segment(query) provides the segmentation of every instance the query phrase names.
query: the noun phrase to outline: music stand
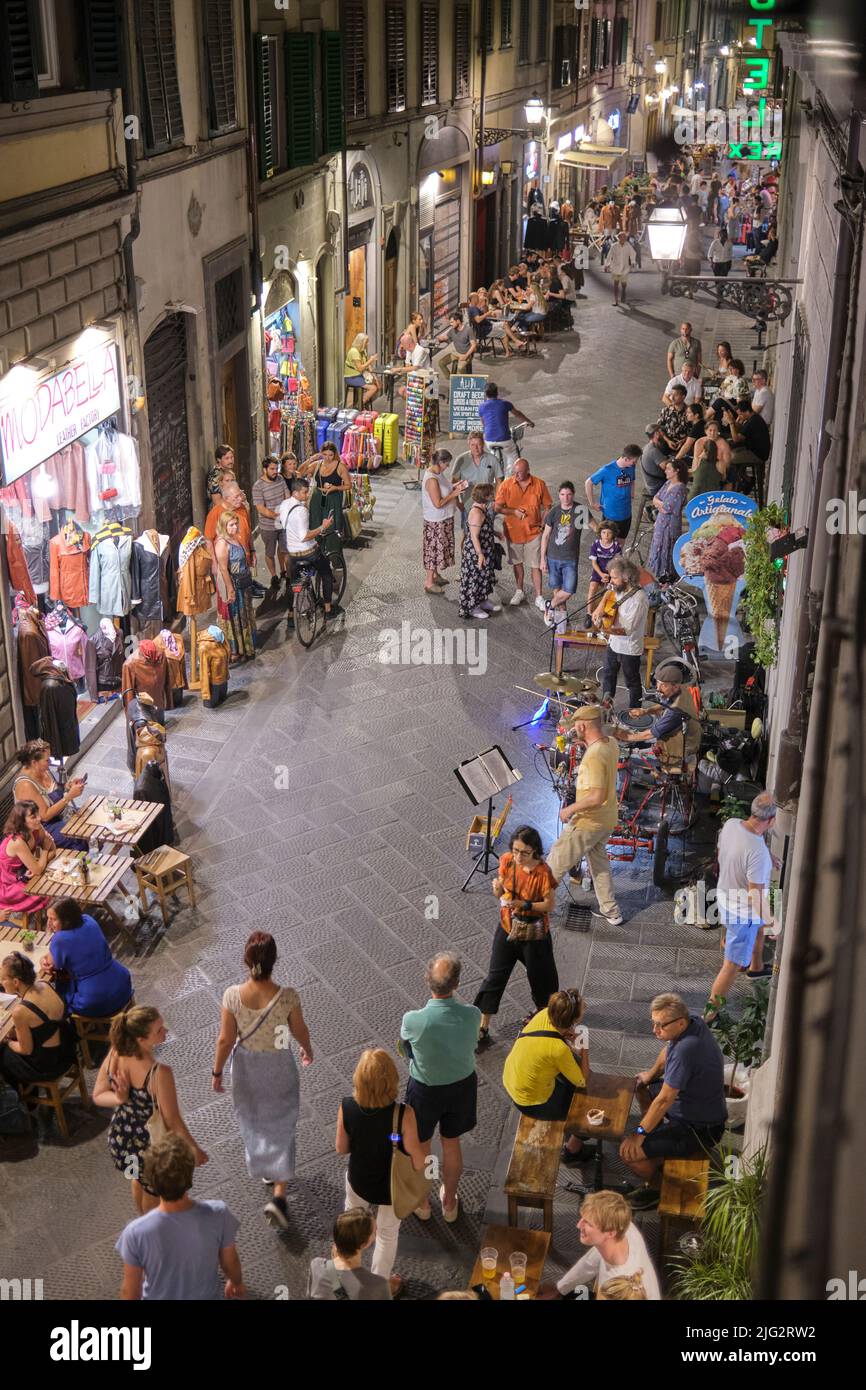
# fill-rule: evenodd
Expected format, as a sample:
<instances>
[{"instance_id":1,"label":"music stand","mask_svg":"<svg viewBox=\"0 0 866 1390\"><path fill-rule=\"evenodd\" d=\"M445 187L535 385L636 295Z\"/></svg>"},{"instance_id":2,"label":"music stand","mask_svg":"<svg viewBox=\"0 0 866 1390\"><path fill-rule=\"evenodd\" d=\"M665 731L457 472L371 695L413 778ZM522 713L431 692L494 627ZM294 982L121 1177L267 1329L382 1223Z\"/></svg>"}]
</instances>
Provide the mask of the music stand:
<instances>
[{"instance_id":1,"label":"music stand","mask_svg":"<svg viewBox=\"0 0 866 1390\"><path fill-rule=\"evenodd\" d=\"M484 847L476 857L472 869L461 887L461 891L465 891L475 873L480 870L485 876L489 871L491 856L498 861L499 857L492 847L493 797L522 779L522 774L512 766L500 746L496 745L460 764L453 772L474 807L487 802L487 816Z\"/></svg>"}]
</instances>

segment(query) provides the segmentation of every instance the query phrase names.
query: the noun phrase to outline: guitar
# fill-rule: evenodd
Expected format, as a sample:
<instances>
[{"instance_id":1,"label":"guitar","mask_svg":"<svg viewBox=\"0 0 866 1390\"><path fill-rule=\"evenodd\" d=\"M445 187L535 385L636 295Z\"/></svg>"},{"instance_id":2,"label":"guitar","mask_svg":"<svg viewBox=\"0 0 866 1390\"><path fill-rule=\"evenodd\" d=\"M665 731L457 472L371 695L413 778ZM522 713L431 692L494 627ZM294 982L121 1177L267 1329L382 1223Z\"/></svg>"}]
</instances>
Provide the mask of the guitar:
<instances>
[{"instance_id":1,"label":"guitar","mask_svg":"<svg viewBox=\"0 0 866 1390\"><path fill-rule=\"evenodd\" d=\"M611 588L607 590L603 602L600 629L601 633L608 636L616 623L618 609L625 600L638 591L636 587L632 586L620 594Z\"/></svg>"}]
</instances>

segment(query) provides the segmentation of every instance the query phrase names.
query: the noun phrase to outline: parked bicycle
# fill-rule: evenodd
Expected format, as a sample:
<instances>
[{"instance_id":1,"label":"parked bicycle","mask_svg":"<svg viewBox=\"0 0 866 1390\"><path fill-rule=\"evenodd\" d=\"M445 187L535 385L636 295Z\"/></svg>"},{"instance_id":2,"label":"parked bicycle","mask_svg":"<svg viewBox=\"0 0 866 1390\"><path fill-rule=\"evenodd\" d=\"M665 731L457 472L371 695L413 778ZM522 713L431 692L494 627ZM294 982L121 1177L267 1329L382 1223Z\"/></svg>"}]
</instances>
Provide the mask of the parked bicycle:
<instances>
[{"instance_id":1,"label":"parked bicycle","mask_svg":"<svg viewBox=\"0 0 866 1390\"><path fill-rule=\"evenodd\" d=\"M325 623L321 573L307 557L295 556L294 563L295 571L292 584L294 627L298 639L306 649L311 646L319 630ZM339 603L344 593L347 581L347 569L342 547L335 553L328 555L320 544L317 548L320 555L324 554L329 561L333 575L332 603Z\"/></svg>"},{"instance_id":2,"label":"parked bicycle","mask_svg":"<svg viewBox=\"0 0 866 1390\"><path fill-rule=\"evenodd\" d=\"M698 611L698 595L680 580L661 589L661 621L665 634L677 650L679 658L690 671L695 683L701 683L702 675L698 645L700 622Z\"/></svg>"}]
</instances>

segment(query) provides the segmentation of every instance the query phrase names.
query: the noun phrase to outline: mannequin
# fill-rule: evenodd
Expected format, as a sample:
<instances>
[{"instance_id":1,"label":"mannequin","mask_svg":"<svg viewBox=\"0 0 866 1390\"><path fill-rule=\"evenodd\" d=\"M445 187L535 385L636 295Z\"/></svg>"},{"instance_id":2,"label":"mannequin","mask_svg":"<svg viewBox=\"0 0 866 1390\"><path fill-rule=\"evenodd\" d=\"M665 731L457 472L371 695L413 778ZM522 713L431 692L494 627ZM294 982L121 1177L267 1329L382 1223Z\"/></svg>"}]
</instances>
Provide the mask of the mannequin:
<instances>
[{"instance_id":1,"label":"mannequin","mask_svg":"<svg viewBox=\"0 0 866 1390\"><path fill-rule=\"evenodd\" d=\"M137 650L123 665L121 681L121 695L125 705L134 694L147 692L162 709L166 708L171 702L171 687L165 654L152 640L144 639L139 643Z\"/></svg>"},{"instance_id":2,"label":"mannequin","mask_svg":"<svg viewBox=\"0 0 866 1390\"><path fill-rule=\"evenodd\" d=\"M23 551L19 532L7 517L5 542L9 580L15 589L21 591L30 606L36 607L37 599L32 584Z\"/></svg>"},{"instance_id":3,"label":"mannequin","mask_svg":"<svg viewBox=\"0 0 866 1390\"><path fill-rule=\"evenodd\" d=\"M183 691L189 688L185 660L185 647L183 637L164 628L154 640L156 644L165 654L168 667L170 684L172 692L172 708L179 708L183 702Z\"/></svg>"},{"instance_id":4,"label":"mannequin","mask_svg":"<svg viewBox=\"0 0 866 1390\"><path fill-rule=\"evenodd\" d=\"M86 677L88 644L86 630L69 612L63 602L58 602L44 620L51 655L54 660L64 665L73 681L81 680Z\"/></svg>"},{"instance_id":5,"label":"mannequin","mask_svg":"<svg viewBox=\"0 0 866 1390\"><path fill-rule=\"evenodd\" d=\"M142 690L130 700L126 707L127 733L127 764L129 771L135 775L136 771L137 730L151 722L160 728L164 738L166 730L164 709L156 704L152 696Z\"/></svg>"},{"instance_id":6,"label":"mannequin","mask_svg":"<svg viewBox=\"0 0 866 1390\"><path fill-rule=\"evenodd\" d=\"M25 730L28 740L40 736L39 707L42 690L41 680L31 672L33 665L42 659L50 659L50 648L44 622L37 608L24 606L16 602L16 612L18 616L17 643L19 681L23 708Z\"/></svg>"},{"instance_id":7,"label":"mannequin","mask_svg":"<svg viewBox=\"0 0 866 1390\"><path fill-rule=\"evenodd\" d=\"M75 688L63 663L55 661L47 656L33 662L30 669L40 688L39 712L43 736L50 746L52 757L61 759L79 751L80 743L77 714L77 698Z\"/></svg>"},{"instance_id":8,"label":"mannequin","mask_svg":"<svg viewBox=\"0 0 866 1390\"><path fill-rule=\"evenodd\" d=\"M88 640L94 649L96 658L97 687L99 692L112 691L119 691L124 657L123 639L110 618L101 618L97 632Z\"/></svg>"},{"instance_id":9,"label":"mannequin","mask_svg":"<svg viewBox=\"0 0 866 1390\"><path fill-rule=\"evenodd\" d=\"M133 542L131 563L132 611L142 624L155 623L162 625L169 611L167 586L168 536L151 529L145 531Z\"/></svg>"},{"instance_id":10,"label":"mannequin","mask_svg":"<svg viewBox=\"0 0 866 1390\"><path fill-rule=\"evenodd\" d=\"M219 627L211 625L198 636L198 644L201 680L202 704L208 708L215 708L225 700L227 693L229 672L228 649L224 635Z\"/></svg>"},{"instance_id":11,"label":"mannequin","mask_svg":"<svg viewBox=\"0 0 866 1390\"><path fill-rule=\"evenodd\" d=\"M65 524L49 543L50 569L49 596L56 601L61 601L68 607L77 609L89 603L89 570L91 542L89 534L71 520Z\"/></svg>"},{"instance_id":12,"label":"mannequin","mask_svg":"<svg viewBox=\"0 0 866 1390\"><path fill-rule=\"evenodd\" d=\"M173 845L177 842L173 819L170 792L166 784L161 767L156 761L150 760L136 780L133 791L133 799L163 804L164 812L158 816L139 841L139 849L142 854L146 854L164 845Z\"/></svg>"},{"instance_id":13,"label":"mannequin","mask_svg":"<svg viewBox=\"0 0 866 1390\"><path fill-rule=\"evenodd\" d=\"M93 536L89 580L89 602L95 604L100 614L108 616L126 616L131 610L131 568L132 534L129 528L115 522L108 522Z\"/></svg>"},{"instance_id":14,"label":"mannequin","mask_svg":"<svg viewBox=\"0 0 866 1390\"><path fill-rule=\"evenodd\" d=\"M190 527L180 544L178 562L179 577L178 586L177 611L189 618L191 659L190 689L198 689L198 646L195 618L213 607L214 584L212 574L210 547L202 533L195 527Z\"/></svg>"}]
</instances>

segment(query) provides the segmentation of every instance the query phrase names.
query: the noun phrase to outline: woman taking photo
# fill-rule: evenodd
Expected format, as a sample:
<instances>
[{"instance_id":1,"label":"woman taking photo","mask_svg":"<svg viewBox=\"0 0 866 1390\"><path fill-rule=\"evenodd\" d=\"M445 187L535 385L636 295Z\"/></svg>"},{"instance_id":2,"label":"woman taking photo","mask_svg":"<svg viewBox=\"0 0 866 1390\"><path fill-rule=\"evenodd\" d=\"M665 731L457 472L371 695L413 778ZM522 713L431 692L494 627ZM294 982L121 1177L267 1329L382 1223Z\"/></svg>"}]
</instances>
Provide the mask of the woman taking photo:
<instances>
[{"instance_id":1,"label":"woman taking photo","mask_svg":"<svg viewBox=\"0 0 866 1390\"><path fill-rule=\"evenodd\" d=\"M364 388L363 404L366 409L381 391L380 384L371 369L373 363L376 359L377 354L368 355L369 336L359 332L355 337L346 355L344 366L344 384L346 388L353 387Z\"/></svg>"},{"instance_id":2,"label":"woman taking photo","mask_svg":"<svg viewBox=\"0 0 866 1390\"><path fill-rule=\"evenodd\" d=\"M27 884L39 876L56 853L53 837L43 827L37 805L32 799L14 803L4 827L4 837L0 842L0 911L34 913L41 911L47 904L48 899L28 893Z\"/></svg>"},{"instance_id":3,"label":"woman taking photo","mask_svg":"<svg viewBox=\"0 0 866 1390\"><path fill-rule=\"evenodd\" d=\"M158 1196L147 1188L142 1178L142 1156L163 1130L174 1133L187 1143L194 1154L196 1166L205 1164L209 1157L194 1141L181 1116L172 1069L155 1060L154 1051L167 1039L167 1030L158 1009L147 1006L135 1006L114 1018L110 1031L110 1051L101 1066L94 1087L92 1099L96 1105L113 1110L108 1136L108 1146L116 1167L131 1183L134 1204L139 1214L153 1209L159 1202Z\"/></svg>"},{"instance_id":4,"label":"woman taking photo","mask_svg":"<svg viewBox=\"0 0 866 1390\"><path fill-rule=\"evenodd\" d=\"M47 909L47 926L51 935L47 953L40 962L41 969L61 971L65 980L55 981L55 988L64 996L68 1012L95 1018L107 1018L128 1006L133 994L130 972L124 965L114 959L101 928L92 916L83 914L80 905L72 898L54 901Z\"/></svg>"},{"instance_id":5,"label":"woman taking photo","mask_svg":"<svg viewBox=\"0 0 866 1390\"><path fill-rule=\"evenodd\" d=\"M694 461L691 469L687 501L700 494L721 489L726 486L727 468L720 455L720 448L723 443L730 458L729 446L718 438L719 430L718 423L707 426L707 435L695 445Z\"/></svg>"},{"instance_id":6,"label":"woman taking photo","mask_svg":"<svg viewBox=\"0 0 866 1390\"><path fill-rule=\"evenodd\" d=\"M390 1135L394 1132L394 1112L400 1087L399 1073L391 1056L383 1049L368 1049L363 1051L353 1074L353 1096L343 1098L338 1111L335 1146L338 1153L349 1155L344 1210L377 1207L375 1244L372 1265L372 1272L389 1278L393 1296L400 1292L403 1280L392 1274L401 1224L391 1205L391 1168L393 1149ZM420 1172L424 1170L425 1148L419 1141L415 1113L411 1106L404 1106L402 1116L400 1149L411 1158L415 1169Z\"/></svg>"},{"instance_id":7,"label":"woman taking photo","mask_svg":"<svg viewBox=\"0 0 866 1390\"><path fill-rule=\"evenodd\" d=\"M576 988L553 992L546 1006L525 1023L504 1064L502 1084L518 1110L533 1119L562 1121L567 1118L574 1093L585 1086L590 1073L587 1030L580 1026L584 1011L584 1002ZM572 1135L561 1148L561 1161L567 1164L583 1162L595 1156L597 1145L588 1145Z\"/></svg>"},{"instance_id":8,"label":"woman taking photo","mask_svg":"<svg viewBox=\"0 0 866 1390\"><path fill-rule=\"evenodd\" d=\"M647 564L647 569L661 582L673 576L672 551L682 532L682 514L686 499L689 473L687 460L671 459L664 463L664 469L667 480L650 501L657 512Z\"/></svg>"},{"instance_id":9,"label":"woman taking photo","mask_svg":"<svg viewBox=\"0 0 866 1390\"><path fill-rule=\"evenodd\" d=\"M50 745L42 739L28 741L15 755L22 770L13 783L13 793L16 801L27 799L36 804L41 823L48 828L55 846L60 849L87 850L87 841L64 835L63 826L70 803L84 791L85 783L83 778L72 778L64 791L55 778L50 765Z\"/></svg>"},{"instance_id":10,"label":"woman taking photo","mask_svg":"<svg viewBox=\"0 0 866 1390\"><path fill-rule=\"evenodd\" d=\"M299 1075L289 1042L289 1035L297 1042L303 1066L313 1062L312 1049L298 994L292 988L280 986L271 979L278 952L274 938L266 932L253 932L247 940L243 958L249 975L242 984L228 987L223 996L220 1032L213 1061L212 1084L214 1091L222 1093L225 1064L231 1057L231 1089L233 1106L244 1143L248 1174L273 1186L273 1195L263 1211L275 1228L287 1231L289 1223L286 1199L287 1186L295 1174L296 1130L299 1111Z\"/></svg>"},{"instance_id":11,"label":"woman taking photo","mask_svg":"<svg viewBox=\"0 0 866 1390\"><path fill-rule=\"evenodd\" d=\"M731 372L733 360L731 354L731 346L729 342L722 340L716 344L716 365L712 375L721 383Z\"/></svg>"},{"instance_id":12,"label":"woman taking photo","mask_svg":"<svg viewBox=\"0 0 866 1390\"><path fill-rule=\"evenodd\" d=\"M422 482L422 512L423 522L422 545L422 561L426 576L424 590L429 594L442 595L448 581L439 572L453 565L455 557L454 524L455 500L468 486L468 482L460 481L452 489L443 478L447 465L452 462L452 454L446 450L437 450L432 456Z\"/></svg>"},{"instance_id":13,"label":"woman taking photo","mask_svg":"<svg viewBox=\"0 0 866 1390\"><path fill-rule=\"evenodd\" d=\"M76 1057L76 1039L71 1025L64 1021L65 1006L62 998L48 982L37 979L35 966L30 958L21 952L14 951L0 962L0 986L4 992L18 997L12 1009L13 1036L0 1046L0 1076L13 1086L57 1079L64 1074Z\"/></svg>"},{"instance_id":14,"label":"woman taking photo","mask_svg":"<svg viewBox=\"0 0 866 1390\"><path fill-rule=\"evenodd\" d=\"M313 456L310 461L315 486L311 489L309 508L311 529L320 526L327 515L332 518L332 528L323 536L321 544L327 553L340 555L345 537L344 508L351 502L351 480L346 466L341 460L335 444L325 443L320 454Z\"/></svg>"},{"instance_id":15,"label":"woman taking photo","mask_svg":"<svg viewBox=\"0 0 866 1390\"><path fill-rule=\"evenodd\" d=\"M484 620L493 613L501 611L501 605L489 599L497 580L493 564L495 540L491 507L495 492L492 484L475 484L472 494L472 502L467 514L467 524L462 546L459 595L459 617L464 620L471 618Z\"/></svg>"},{"instance_id":16,"label":"woman taking photo","mask_svg":"<svg viewBox=\"0 0 866 1390\"><path fill-rule=\"evenodd\" d=\"M697 441L703 437L705 428L704 421L704 407L699 401L685 407L686 427L686 435L675 456L678 459L688 459L691 455Z\"/></svg>"},{"instance_id":17,"label":"woman taking photo","mask_svg":"<svg viewBox=\"0 0 866 1390\"><path fill-rule=\"evenodd\" d=\"M544 859L541 839L534 827L520 826L513 833L508 852L501 857L497 874L492 883L493 894L501 901L499 924L495 931L488 973L473 1002L482 1012L478 1047L489 1044L489 1024L491 1016L497 1013L502 996L518 959L524 964L535 1008L542 1009L552 992L558 990L558 976L549 929L549 914L555 902L556 880Z\"/></svg>"},{"instance_id":18,"label":"woman taking photo","mask_svg":"<svg viewBox=\"0 0 866 1390\"><path fill-rule=\"evenodd\" d=\"M255 657L255 622L252 605L252 578L243 544L240 539L240 524L236 513L226 510L219 517L214 549L217 566L216 583L218 624L228 644L230 664L237 664Z\"/></svg>"}]
</instances>

